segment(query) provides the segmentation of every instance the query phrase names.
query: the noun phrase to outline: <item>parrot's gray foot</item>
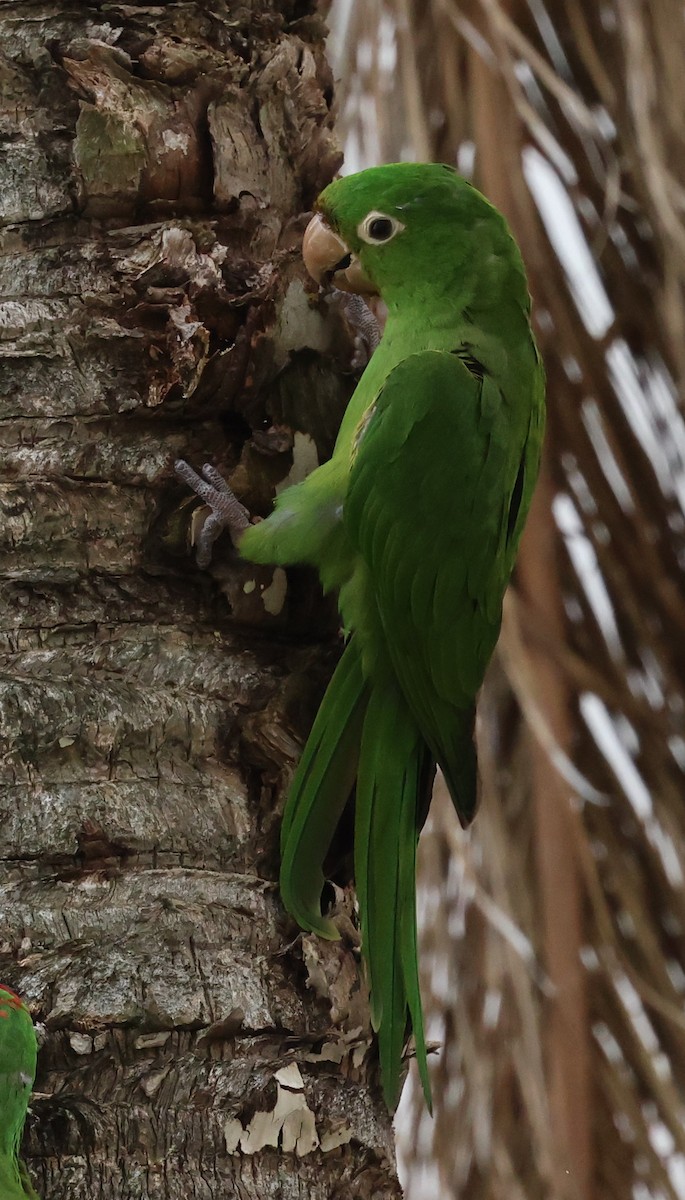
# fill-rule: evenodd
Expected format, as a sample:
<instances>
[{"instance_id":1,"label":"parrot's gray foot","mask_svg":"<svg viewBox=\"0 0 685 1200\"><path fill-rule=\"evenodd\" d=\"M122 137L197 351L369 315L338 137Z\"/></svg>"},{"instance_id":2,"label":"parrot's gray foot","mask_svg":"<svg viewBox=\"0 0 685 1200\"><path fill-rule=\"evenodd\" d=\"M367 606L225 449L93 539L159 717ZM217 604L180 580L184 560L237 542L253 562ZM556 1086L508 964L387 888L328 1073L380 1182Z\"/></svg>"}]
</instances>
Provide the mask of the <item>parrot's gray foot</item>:
<instances>
[{"instance_id":1,"label":"parrot's gray foot","mask_svg":"<svg viewBox=\"0 0 685 1200\"><path fill-rule=\"evenodd\" d=\"M224 530L229 530L234 545L238 545L241 535L250 523L248 510L240 503L219 472L210 464L203 464L201 477L185 460L177 460L174 465L176 475L194 491L211 510L196 539L196 562L202 568L206 568L211 561L213 544Z\"/></svg>"},{"instance_id":2,"label":"parrot's gray foot","mask_svg":"<svg viewBox=\"0 0 685 1200\"><path fill-rule=\"evenodd\" d=\"M361 295L353 294L334 289L335 300L342 307L354 333L354 348L352 360L352 368L356 371L361 371L365 368L381 340L381 331L378 321Z\"/></svg>"}]
</instances>

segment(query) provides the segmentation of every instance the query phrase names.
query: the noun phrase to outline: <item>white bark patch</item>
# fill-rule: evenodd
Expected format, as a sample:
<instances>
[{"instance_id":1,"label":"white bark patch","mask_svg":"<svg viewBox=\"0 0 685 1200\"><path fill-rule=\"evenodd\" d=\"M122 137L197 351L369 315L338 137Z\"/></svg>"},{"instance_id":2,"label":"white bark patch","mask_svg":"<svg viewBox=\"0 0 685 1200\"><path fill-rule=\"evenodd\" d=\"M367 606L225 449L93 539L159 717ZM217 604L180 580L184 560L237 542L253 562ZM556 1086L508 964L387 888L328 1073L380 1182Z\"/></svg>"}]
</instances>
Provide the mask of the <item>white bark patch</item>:
<instances>
[{"instance_id":1,"label":"white bark patch","mask_svg":"<svg viewBox=\"0 0 685 1200\"><path fill-rule=\"evenodd\" d=\"M296 1063L292 1063L275 1073L275 1078L279 1084L292 1091L303 1091L304 1087L304 1083L299 1068Z\"/></svg>"},{"instance_id":2,"label":"white bark patch","mask_svg":"<svg viewBox=\"0 0 685 1200\"><path fill-rule=\"evenodd\" d=\"M75 1053L82 1055L87 1055L93 1052L93 1039L89 1036L76 1032L70 1035L69 1040L71 1046Z\"/></svg>"},{"instance_id":3,"label":"white bark patch","mask_svg":"<svg viewBox=\"0 0 685 1200\"><path fill-rule=\"evenodd\" d=\"M355 1070L360 1068L368 1051L371 1048L372 1042L370 1038L356 1045L352 1054L352 1065Z\"/></svg>"},{"instance_id":4,"label":"white bark patch","mask_svg":"<svg viewBox=\"0 0 685 1200\"><path fill-rule=\"evenodd\" d=\"M318 1053L314 1052L308 1053L304 1056L307 1062L320 1062L325 1061L340 1064L343 1058L347 1052L348 1048L343 1040L325 1042Z\"/></svg>"},{"instance_id":5,"label":"white bark patch","mask_svg":"<svg viewBox=\"0 0 685 1200\"><path fill-rule=\"evenodd\" d=\"M311 436L300 431L296 431L294 435L293 450L293 464L288 474L276 487L276 494L297 483L301 482L319 466L318 452L314 441Z\"/></svg>"},{"instance_id":6,"label":"white bark patch","mask_svg":"<svg viewBox=\"0 0 685 1200\"><path fill-rule=\"evenodd\" d=\"M307 348L324 353L330 342L330 326L312 305L301 281L295 279L289 286L280 308L276 330L275 348L278 365L285 365L291 352Z\"/></svg>"},{"instance_id":7,"label":"white bark patch","mask_svg":"<svg viewBox=\"0 0 685 1200\"><path fill-rule=\"evenodd\" d=\"M287 589L287 579L285 571L278 566L274 571L272 583L263 590L261 598L265 609L268 613L275 616L280 613L284 605Z\"/></svg>"},{"instance_id":8,"label":"white bark patch","mask_svg":"<svg viewBox=\"0 0 685 1200\"><path fill-rule=\"evenodd\" d=\"M316 1130L314 1113L309 1109L303 1096L299 1096L289 1093L282 1093L287 1098L288 1109L283 1123L282 1138L283 1149L286 1153L295 1151L298 1156L302 1157L310 1153L319 1146L319 1139Z\"/></svg>"},{"instance_id":9,"label":"white bark patch","mask_svg":"<svg viewBox=\"0 0 685 1200\"><path fill-rule=\"evenodd\" d=\"M246 1130L241 1134L240 1141L241 1151L246 1154L253 1154L268 1146L277 1147L283 1121L279 1120L275 1110L271 1112L256 1112L252 1118Z\"/></svg>"},{"instance_id":10,"label":"white bark patch","mask_svg":"<svg viewBox=\"0 0 685 1200\"><path fill-rule=\"evenodd\" d=\"M352 1129L346 1125L342 1125L338 1129L330 1131L323 1135L320 1142L320 1147L323 1153L328 1152L350 1142L353 1136Z\"/></svg>"},{"instance_id":11,"label":"white bark patch","mask_svg":"<svg viewBox=\"0 0 685 1200\"><path fill-rule=\"evenodd\" d=\"M167 151L171 152L180 151L185 154L188 152L189 142L189 137L187 134L171 130L164 130L162 136L162 142Z\"/></svg>"},{"instance_id":12,"label":"white bark patch","mask_svg":"<svg viewBox=\"0 0 685 1200\"><path fill-rule=\"evenodd\" d=\"M320 1143L316 1128L315 1115L308 1105L304 1092L304 1084L299 1068L293 1063L276 1072L274 1077L277 1084L277 1099L273 1110L269 1112L256 1112L246 1129L237 1118L229 1118L224 1128L224 1138L227 1151L231 1153L256 1154L268 1145L277 1148L280 1140L282 1151L303 1157L318 1148Z\"/></svg>"},{"instance_id":13,"label":"white bark patch","mask_svg":"<svg viewBox=\"0 0 685 1200\"><path fill-rule=\"evenodd\" d=\"M236 1118L230 1118L226 1123L224 1127L224 1137L226 1150L230 1154L238 1154L240 1139L244 1131L241 1122Z\"/></svg>"},{"instance_id":14,"label":"white bark patch","mask_svg":"<svg viewBox=\"0 0 685 1200\"><path fill-rule=\"evenodd\" d=\"M305 1061L314 1063L319 1062L329 1062L339 1065L347 1058L354 1070L359 1069L372 1045L372 1039L364 1033L364 1029L360 1026L343 1032L338 1040L325 1042L319 1051L311 1051L304 1056Z\"/></svg>"}]
</instances>

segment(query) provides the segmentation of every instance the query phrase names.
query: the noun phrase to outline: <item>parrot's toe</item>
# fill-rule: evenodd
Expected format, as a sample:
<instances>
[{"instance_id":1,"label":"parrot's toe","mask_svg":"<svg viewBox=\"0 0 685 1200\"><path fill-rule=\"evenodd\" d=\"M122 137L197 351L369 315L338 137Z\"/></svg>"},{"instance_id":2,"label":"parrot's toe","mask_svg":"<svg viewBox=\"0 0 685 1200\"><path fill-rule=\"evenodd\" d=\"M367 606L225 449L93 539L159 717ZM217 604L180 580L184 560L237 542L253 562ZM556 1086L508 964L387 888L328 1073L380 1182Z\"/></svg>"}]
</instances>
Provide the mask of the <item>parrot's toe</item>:
<instances>
[{"instance_id":1,"label":"parrot's toe","mask_svg":"<svg viewBox=\"0 0 685 1200\"><path fill-rule=\"evenodd\" d=\"M196 537L196 561L201 568L206 568L211 561L213 544L224 530L228 530L235 546L239 542L241 535L250 523L248 510L240 503L231 489L218 471L210 464L203 464L201 476L185 460L177 460L174 465L175 474L194 491L211 510Z\"/></svg>"}]
</instances>

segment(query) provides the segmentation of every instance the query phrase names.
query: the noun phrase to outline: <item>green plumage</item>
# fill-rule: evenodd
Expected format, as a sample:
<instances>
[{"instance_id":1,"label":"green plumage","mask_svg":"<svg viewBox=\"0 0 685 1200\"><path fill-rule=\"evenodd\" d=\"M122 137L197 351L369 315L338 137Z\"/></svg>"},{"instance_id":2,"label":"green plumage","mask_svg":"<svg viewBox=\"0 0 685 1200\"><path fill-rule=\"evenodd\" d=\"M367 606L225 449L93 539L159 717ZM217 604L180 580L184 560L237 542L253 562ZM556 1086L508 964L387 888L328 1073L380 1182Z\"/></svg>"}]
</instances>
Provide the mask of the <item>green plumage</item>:
<instances>
[{"instance_id":1,"label":"green plumage","mask_svg":"<svg viewBox=\"0 0 685 1200\"><path fill-rule=\"evenodd\" d=\"M291 787L283 822L281 888L285 905L303 927L331 938L337 933L321 913L322 864L356 778L355 875L385 1096L391 1106L397 1098L408 1016L411 1021L425 1094L430 1099L416 957L415 854L435 763L441 767L462 824L471 821L477 804L477 769L473 735L475 698L499 633L502 603L537 474L544 423L544 379L529 322L530 303L520 254L500 213L450 168L434 164L394 164L338 180L321 193L317 207L381 293L389 312L384 335L348 406L332 459L279 497L273 515L244 533L240 552L255 562L310 563L317 567L325 588L336 588L348 643L325 697ZM366 244L359 230L370 211L392 218L403 226L384 244Z\"/></svg>"},{"instance_id":2,"label":"green plumage","mask_svg":"<svg viewBox=\"0 0 685 1200\"><path fill-rule=\"evenodd\" d=\"M28 1010L19 997L9 989L0 984L0 1200L39 1200L19 1155L20 1145L36 1069L37 1045L33 1024Z\"/></svg>"}]
</instances>

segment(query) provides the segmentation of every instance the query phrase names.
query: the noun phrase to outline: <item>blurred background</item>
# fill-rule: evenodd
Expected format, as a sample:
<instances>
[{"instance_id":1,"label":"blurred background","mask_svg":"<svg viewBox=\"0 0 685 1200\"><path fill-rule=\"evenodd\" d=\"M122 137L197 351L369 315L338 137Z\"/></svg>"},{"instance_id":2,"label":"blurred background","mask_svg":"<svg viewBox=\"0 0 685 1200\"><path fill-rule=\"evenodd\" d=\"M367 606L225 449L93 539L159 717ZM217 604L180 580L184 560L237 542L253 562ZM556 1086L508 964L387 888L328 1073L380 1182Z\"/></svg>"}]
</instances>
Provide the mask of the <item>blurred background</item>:
<instances>
[{"instance_id":1,"label":"blurred background","mask_svg":"<svg viewBox=\"0 0 685 1200\"><path fill-rule=\"evenodd\" d=\"M685 431L682 400L685 382L685 23L682 3L657 0L334 0L328 18L347 171L399 159L435 159L456 165L506 213L526 261L534 304L534 323L548 373L548 430L544 468L505 613L501 641L482 696L478 732L484 789L482 808L471 833L463 835L439 791L421 845L422 982L432 1040L436 1116L431 1120L410 1077L397 1120L401 1166L409 1200L669 1200L685 1196L685 673Z\"/></svg>"}]
</instances>

